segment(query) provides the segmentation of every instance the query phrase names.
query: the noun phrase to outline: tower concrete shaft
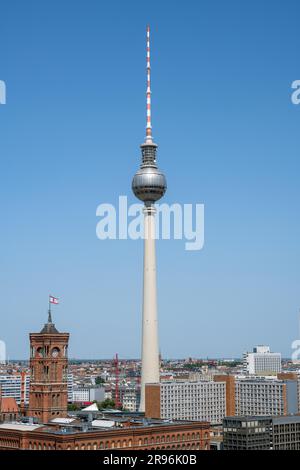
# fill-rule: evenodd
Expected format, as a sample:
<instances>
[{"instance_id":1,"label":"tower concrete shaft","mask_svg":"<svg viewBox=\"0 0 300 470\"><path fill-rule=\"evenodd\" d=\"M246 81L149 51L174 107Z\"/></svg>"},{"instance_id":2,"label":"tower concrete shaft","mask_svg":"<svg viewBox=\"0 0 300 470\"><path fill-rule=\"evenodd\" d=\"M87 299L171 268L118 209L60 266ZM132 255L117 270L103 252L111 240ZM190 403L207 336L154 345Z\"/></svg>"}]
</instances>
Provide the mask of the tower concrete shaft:
<instances>
[{"instance_id":1,"label":"tower concrete shaft","mask_svg":"<svg viewBox=\"0 0 300 470\"><path fill-rule=\"evenodd\" d=\"M143 307L142 330L142 363L141 390L140 411L145 411L145 383L158 383L160 378L159 367L159 349L158 332L157 309L156 271L155 231L155 207L151 204L145 205L144 214L144 270L143 293Z\"/></svg>"}]
</instances>

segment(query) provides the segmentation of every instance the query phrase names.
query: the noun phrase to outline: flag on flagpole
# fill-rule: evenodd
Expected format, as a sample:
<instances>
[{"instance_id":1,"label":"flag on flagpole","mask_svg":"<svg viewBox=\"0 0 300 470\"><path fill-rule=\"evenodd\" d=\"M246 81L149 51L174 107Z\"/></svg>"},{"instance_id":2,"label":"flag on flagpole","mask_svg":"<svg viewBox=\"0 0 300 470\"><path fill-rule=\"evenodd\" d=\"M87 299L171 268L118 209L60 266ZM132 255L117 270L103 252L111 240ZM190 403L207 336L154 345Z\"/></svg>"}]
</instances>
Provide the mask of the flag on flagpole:
<instances>
[{"instance_id":1,"label":"flag on flagpole","mask_svg":"<svg viewBox=\"0 0 300 470\"><path fill-rule=\"evenodd\" d=\"M59 304L59 299L55 297L51 296L49 296L49 303L55 304Z\"/></svg>"}]
</instances>

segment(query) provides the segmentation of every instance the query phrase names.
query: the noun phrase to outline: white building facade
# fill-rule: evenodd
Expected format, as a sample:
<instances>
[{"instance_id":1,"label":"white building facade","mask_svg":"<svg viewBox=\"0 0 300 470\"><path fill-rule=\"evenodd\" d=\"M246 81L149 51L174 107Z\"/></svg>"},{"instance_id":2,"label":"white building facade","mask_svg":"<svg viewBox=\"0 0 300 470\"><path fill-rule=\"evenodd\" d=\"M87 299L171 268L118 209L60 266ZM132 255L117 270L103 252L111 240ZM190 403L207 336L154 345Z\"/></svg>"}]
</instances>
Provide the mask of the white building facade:
<instances>
[{"instance_id":1,"label":"white building facade","mask_svg":"<svg viewBox=\"0 0 300 470\"><path fill-rule=\"evenodd\" d=\"M275 416L287 414L288 405L287 400L286 384L282 380L274 379L255 378L251 379L237 379L235 385L235 398L236 416Z\"/></svg>"},{"instance_id":2,"label":"white building facade","mask_svg":"<svg viewBox=\"0 0 300 470\"><path fill-rule=\"evenodd\" d=\"M161 409L160 414L162 419L183 420L187 420L208 421L212 424L220 424L226 414L226 386L224 382L203 381L193 382L175 382L162 382L160 385L160 405Z\"/></svg>"},{"instance_id":3,"label":"white building facade","mask_svg":"<svg viewBox=\"0 0 300 470\"><path fill-rule=\"evenodd\" d=\"M131 388L127 390L126 390L123 396L122 403L123 409L131 412L135 412L138 411L139 403L137 392L135 389Z\"/></svg>"},{"instance_id":4,"label":"white building facade","mask_svg":"<svg viewBox=\"0 0 300 470\"><path fill-rule=\"evenodd\" d=\"M29 403L29 392L30 378L28 374L7 374L5 375L0 375L0 391L2 397L7 397L14 398L19 405L22 401L25 405Z\"/></svg>"},{"instance_id":5,"label":"white building facade","mask_svg":"<svg viewBox=\"0 0 300 470\"><path fill-rule=\"evenodd\" d=\"M244 371L250 375L268 375L280 373L282 369L281 366L281 354L271 352L269 346L258 346L253 349L253 352L244 354Z\"/></svg>"},{"instance_id":6,"label":"white building facade","mask_svg":"<svg viewBox=\"0 0 300 470\"><path fill-rule=\"evenodd\" d=\"M87 402L100 401L98 402L104 401L105 397L105 392L104 387L100 386L99 387L89 386L75 386L77 387L73 387L72 397L72 401L75 402Z\"/></svg>"}]
</instances>

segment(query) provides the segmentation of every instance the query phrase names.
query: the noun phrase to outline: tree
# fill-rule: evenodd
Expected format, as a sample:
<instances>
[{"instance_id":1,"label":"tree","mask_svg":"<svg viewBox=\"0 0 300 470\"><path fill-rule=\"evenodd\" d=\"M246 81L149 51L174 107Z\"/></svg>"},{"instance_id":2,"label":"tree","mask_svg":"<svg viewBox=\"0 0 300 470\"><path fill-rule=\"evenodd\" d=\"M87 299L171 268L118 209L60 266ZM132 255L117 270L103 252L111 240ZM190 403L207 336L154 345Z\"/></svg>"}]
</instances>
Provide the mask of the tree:
<instances>
[{"instance_id":1,"label":"tree","mask_svg":"<svg viewBox=\"0 0 300 470\"><path fill-rule=\"evenodd\" d=\"M69 412L70 411L78 411L80 410L80 406L78 404L74 403L69 403L67 408Z\"/></svg>"},{"instance_id":2,"label":"tree","mask_svg":"<svg viewBox=\"0 0 300 470\"><path fill-rule=\"evenodd\" d=\"M105 383L104 379L102 377L98 376L97 378L96 376L95 383L96 385L100 385Z\"/></svg>"},{"instance_id":3,"label":"tree","mask_svg":"<svg viewBox=\"0 0 300 470\"><path fill-rule=\"evenodd\" d=\"M115 408L115 404L114 400L109 399L105 399L104 401L98 403L98 405L99 409L114 408Z\"/></svg>"}]
</instances>

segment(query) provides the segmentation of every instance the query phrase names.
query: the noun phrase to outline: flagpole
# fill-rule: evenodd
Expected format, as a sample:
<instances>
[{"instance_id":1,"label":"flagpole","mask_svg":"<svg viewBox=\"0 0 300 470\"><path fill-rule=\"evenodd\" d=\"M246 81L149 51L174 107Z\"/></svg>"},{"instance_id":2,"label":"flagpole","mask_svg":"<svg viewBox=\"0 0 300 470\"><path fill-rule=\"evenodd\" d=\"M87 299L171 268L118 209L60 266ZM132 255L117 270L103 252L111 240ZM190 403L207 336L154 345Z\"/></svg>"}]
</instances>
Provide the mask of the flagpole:
<instances>
[{"instance_id":1,"label":"flagpole","mask_svg":"<svg viewBox=\"0 0 300 470\"><path fill-rule=\"evenodd\" d=\"M49 294L48 301L48 323L52 323L51 309L50 296Z\"/></svg>"}]
</instances>

